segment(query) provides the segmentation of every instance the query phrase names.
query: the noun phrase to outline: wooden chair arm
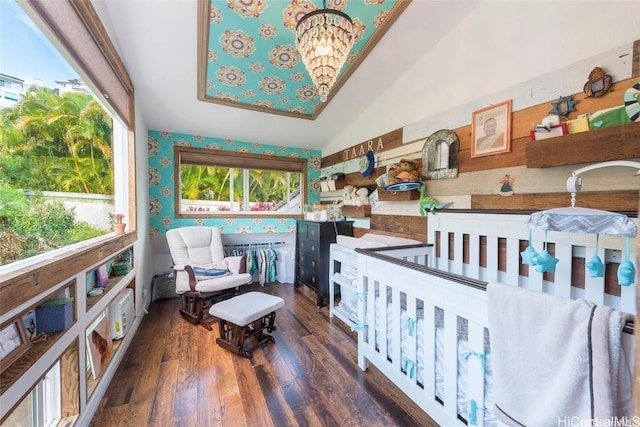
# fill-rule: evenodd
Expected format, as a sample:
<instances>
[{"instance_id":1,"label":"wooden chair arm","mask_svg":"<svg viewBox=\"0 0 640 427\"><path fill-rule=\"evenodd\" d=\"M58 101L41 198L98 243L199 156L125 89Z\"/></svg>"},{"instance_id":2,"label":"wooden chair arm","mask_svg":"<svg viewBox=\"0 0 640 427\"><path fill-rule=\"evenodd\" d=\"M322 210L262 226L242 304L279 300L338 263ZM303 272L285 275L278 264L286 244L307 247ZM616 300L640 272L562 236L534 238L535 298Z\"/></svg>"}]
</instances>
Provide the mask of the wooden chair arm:
<instances>
[{"instance_id":1,"label":"wooden chair arm","mask_svg":"<svg viewBox=\"0 0 640 427\"><path fill-rule=\"evenodd\" d=\"M193 268L189 265L185 265L184 267L184 271L187 272L189 279L189 286L192 292L197 292L196 289L197 280L194 273Z\"/></svg>"}]
</instances>

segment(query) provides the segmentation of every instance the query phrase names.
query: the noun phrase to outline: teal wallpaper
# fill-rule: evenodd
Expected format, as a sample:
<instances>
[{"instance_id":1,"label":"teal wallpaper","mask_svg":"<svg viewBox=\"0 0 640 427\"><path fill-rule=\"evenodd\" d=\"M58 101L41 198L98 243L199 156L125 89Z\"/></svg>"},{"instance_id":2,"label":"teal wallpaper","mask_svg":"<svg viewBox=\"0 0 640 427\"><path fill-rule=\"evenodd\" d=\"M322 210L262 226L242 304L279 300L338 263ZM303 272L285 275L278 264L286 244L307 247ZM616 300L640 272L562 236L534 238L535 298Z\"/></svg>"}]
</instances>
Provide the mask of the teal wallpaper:
<instances>
[{"instance_id":1,"label":"teal wallpaper","mask_svg":"<svg viewBox=\"0 0 640 427\"><path fill-rule=\"evenodd\" d=\"M205 94L209 99L229 102L273 112L284 112L297 116L312 117L321 104L314 85L295 46L295 29L300 18L307 13L320 8L322 2L306 0L210 0L207 55L205 64L206 82ZM362 56L375 45L376 39L383 36L396 14L405 4L398 0L328 0L326 4L328 8L339 10L352 17L354 26L353 35L354 44L338 77L339 82L354 71Z\"/></svg>"},{"instance_id":2,"label":"teal wallpaper","mask_svg":"<svg viewBox=\"0 0 640 427\"><path fill-rule=\"evenodd\" d=\"M169 229L182 226L203 225L219 227L224 233L252 233L291 232L295 231L295 218L258 218L254 217L240 218L176 218L174 212L174 168L173 145L180 145L201 148L259 154L271 156L304 158L308 160L307 183L307 203L319 202L320 198L320 186L319 182L321 159L321 152L317 150L268 145L217 138L150 130L148 134L150 234L163 234Z\"/></svg>"}]
</instances>

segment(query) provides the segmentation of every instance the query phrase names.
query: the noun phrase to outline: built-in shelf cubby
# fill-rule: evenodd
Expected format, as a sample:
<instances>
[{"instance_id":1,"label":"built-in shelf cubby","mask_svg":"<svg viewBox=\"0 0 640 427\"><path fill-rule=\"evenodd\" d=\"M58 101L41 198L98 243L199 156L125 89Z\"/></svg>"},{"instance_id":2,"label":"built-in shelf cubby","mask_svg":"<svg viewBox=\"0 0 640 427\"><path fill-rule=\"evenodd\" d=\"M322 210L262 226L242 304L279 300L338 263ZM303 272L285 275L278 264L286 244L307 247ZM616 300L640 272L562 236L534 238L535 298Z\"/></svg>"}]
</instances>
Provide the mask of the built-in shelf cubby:
<instances>
[{"instance_id":1,"label":"built-in shelf cubby","mask_svg":"<svg viewBox=\"0 0 640 427\"><path fill-rule=\"evenodd\" d=\"M51 318L56 330L43 334L39 332L37 317L36 326L35 340L28 339L28 348L17 357L4 364L0 379L0 396L6 409L2 422L24 407L22 401L31 397L30 392L55 365L60 365L60 400L63 404L62 413L64 425L72 425L79 422L97 407L96 390L107 388L105 380L111 377L132 339L139 320L136 316L135 301L135 288L136 284L132 240L128 244L126 239L112 239L94 250L93 264L88 263L68 275L68 279L61 282L43 285L43 276L33 275L18 280L3 289L3 300L10 299L7 309L0 315L0 327L4 328L18 321L26 327L28 314L56 301ZM89 295L89 291L97 286L97 269L107 273L106 280L102 282L100 295ZM21 285L26 291L22 298L14 297L14 290L20 286L20 281L29 282ZM92 332L100 327L100 339ZM101 350L92 355L92 346ZM64 322L60 320L58 311L64 314ZM114 251L105 251L105 247L115 247ZM111 322L115 319L119 322L115 325Z\"/></svg>"}]
</instances>

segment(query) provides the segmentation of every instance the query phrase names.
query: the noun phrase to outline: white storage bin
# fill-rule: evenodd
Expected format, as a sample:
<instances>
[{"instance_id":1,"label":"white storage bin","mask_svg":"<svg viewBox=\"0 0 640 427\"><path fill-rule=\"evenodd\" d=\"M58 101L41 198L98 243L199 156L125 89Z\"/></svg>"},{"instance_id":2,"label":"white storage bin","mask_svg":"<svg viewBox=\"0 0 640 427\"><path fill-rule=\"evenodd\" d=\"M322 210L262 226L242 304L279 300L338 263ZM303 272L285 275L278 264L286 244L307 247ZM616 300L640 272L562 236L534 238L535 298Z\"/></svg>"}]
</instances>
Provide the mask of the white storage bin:
<instances>
[{"instance_id":1,"label":"white storage bin","mask_svg":"<svg viewBox=\"0 0 640 427\"><path fill-rule=\"evenodd\" d=\"M277 257L276 266L276 280L281 283L294 283L295 277L295 248L279 248L275 249Z\"/></svg>"}]
</instances>

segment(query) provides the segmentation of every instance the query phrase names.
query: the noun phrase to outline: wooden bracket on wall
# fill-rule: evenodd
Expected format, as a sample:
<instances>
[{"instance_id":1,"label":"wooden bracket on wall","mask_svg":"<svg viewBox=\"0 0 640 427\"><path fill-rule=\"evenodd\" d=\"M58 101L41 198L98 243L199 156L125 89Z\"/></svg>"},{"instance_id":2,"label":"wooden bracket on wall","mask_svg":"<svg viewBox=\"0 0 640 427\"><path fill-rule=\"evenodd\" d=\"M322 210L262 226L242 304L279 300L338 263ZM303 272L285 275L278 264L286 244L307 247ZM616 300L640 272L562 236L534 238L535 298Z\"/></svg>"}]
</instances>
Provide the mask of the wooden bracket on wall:
<instances>
[{"instance_id":1,"label":"wooden bracket on wall","mask_svg":"<svg viewBox=\"0 0 640 427\"><path fill-rule=\"evenodd\" d=\"M342 207L343 216L351 218L362 218L371 216L371 205L355 206L347 206Z\"/></svg>"},{"instance_id":2,"label":"wooden bracket on wall","mask_svg":"<svg viewBox=\"0 0 640 427\"><path fill-rule=\"evenodd\" d=\"M383 189L379 189L378 194L378 201L405 201L418 200L420 197L418 190L401 191L397 192L389 191Z\"/></svg>"}]
</instances>

